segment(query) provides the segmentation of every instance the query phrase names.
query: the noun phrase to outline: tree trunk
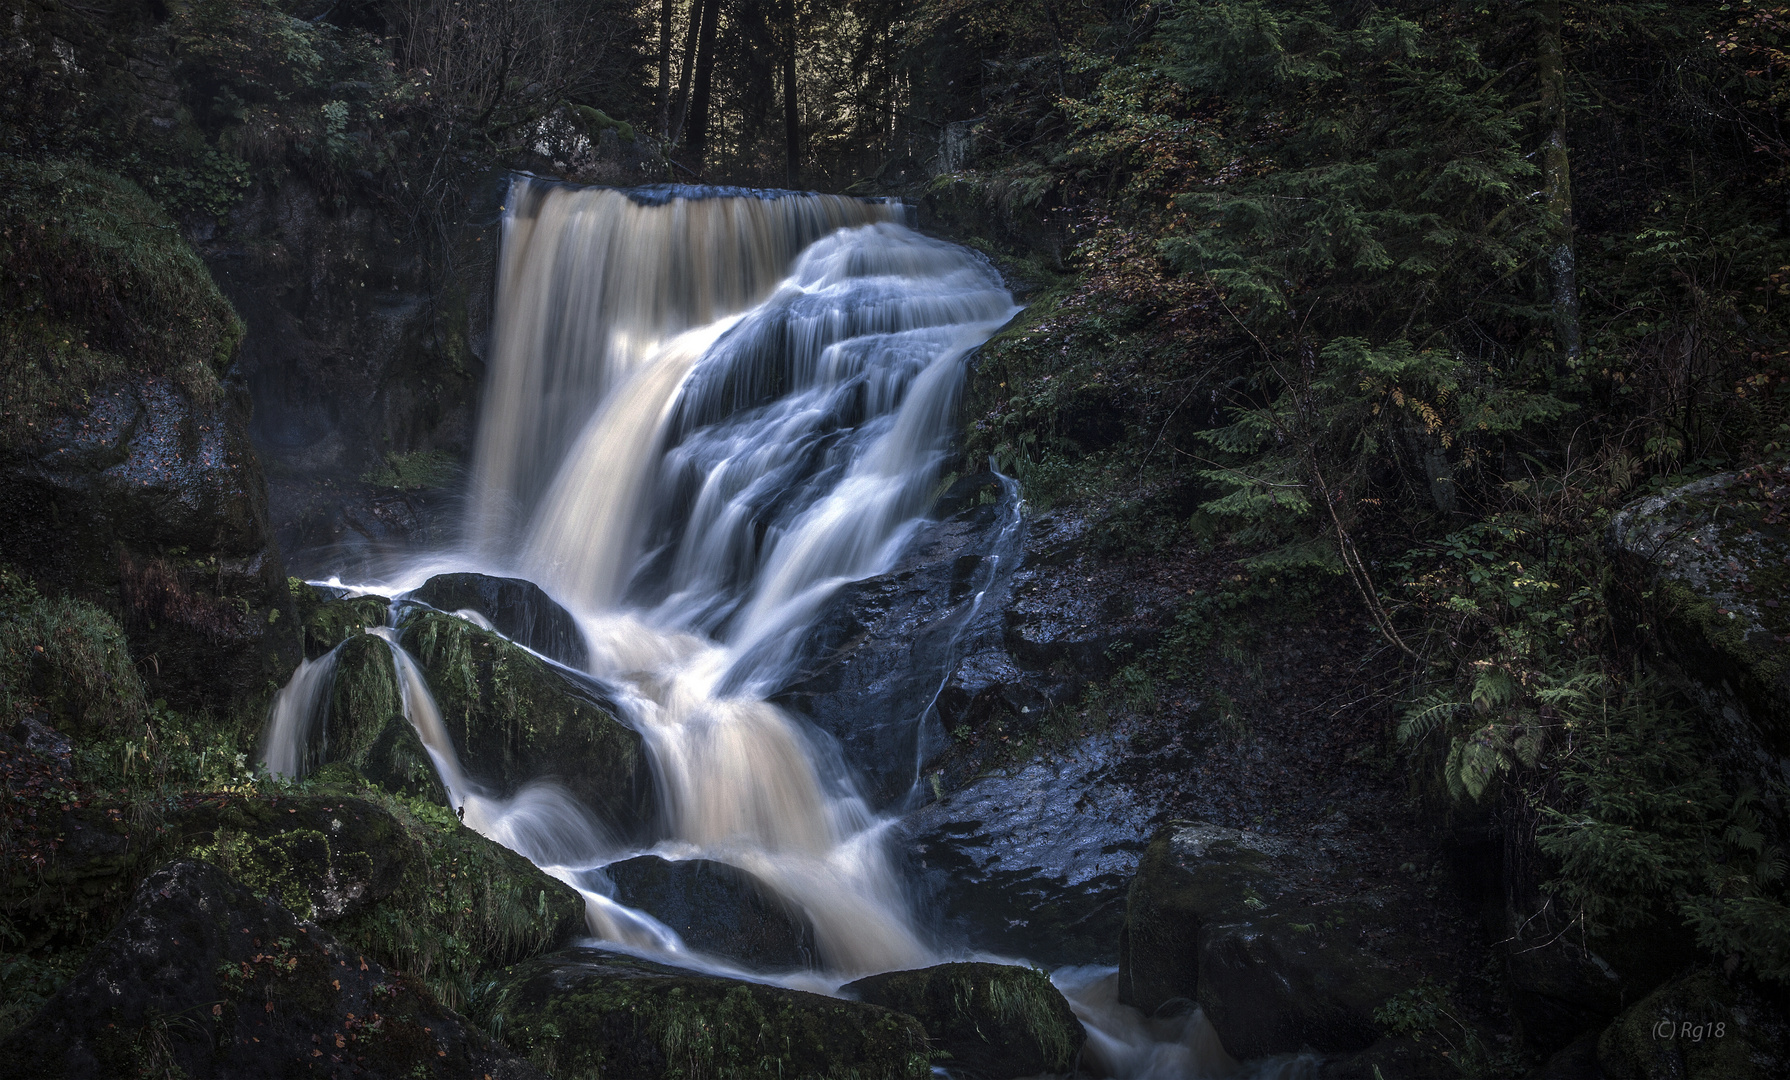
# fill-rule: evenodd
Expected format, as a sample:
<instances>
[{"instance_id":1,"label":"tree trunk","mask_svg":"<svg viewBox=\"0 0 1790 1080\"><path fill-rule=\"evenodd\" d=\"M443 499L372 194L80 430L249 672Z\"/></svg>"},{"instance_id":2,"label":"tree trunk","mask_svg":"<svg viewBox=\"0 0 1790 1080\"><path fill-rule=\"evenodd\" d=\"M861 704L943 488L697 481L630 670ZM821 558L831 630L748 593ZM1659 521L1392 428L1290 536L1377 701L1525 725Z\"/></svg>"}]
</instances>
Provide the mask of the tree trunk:
<instances>
[{"instance_id":1,"label":"tree trunk","mask_svg":"<svg viewBox=\"0 0 1790 1080\"><path fill-rule=\"evenodd\" d=\"M715 42L719 11L719 0L705 0L702 6L700 33L696 52L695 73L690 109L690 121L686 144L690 150L695 168L701 172L709 135L712 77L715 60Z\"/></svg>"},{"instance_id":2,"label":"tree trunk","mask_svg":"<svg viewBox=\"0 0 1790 1080\"><path fill-rule=\"evenodd\" d=\"M689 112L692 75L695 65L702 11L717 0L692 0L678 84L676 114L667 142L668 151L680 141Z\"/></svg>"},{"instance_id":3,"label":"tree trunk","mask_svg":"<svg viewBox=\"0 0 1790 1080\"><path fill-rule=\"evenodd\" d=\"M785 187L794 188L798 183L800 156L799 116L796 68L798 43L795 0L782 0L782 18L785 41L783 60L783 78L784 116L786 140L786 168Z\"/></svg>"},{"instance_id":4,"label":"tree trunk","mask_svg":"<svg viewBox=\"0 0 1790 1080\"><path fill-rule=\"evenodd\" d=\"M1558 0L1544 0L1536 8L1540 24L1538 50L1539 104L1546 137L1542 152L1543 188L1553 311L1561 353L1559 366L1563 371L1580 357L1581 342L1573 227L1570 164L1566 138L1567 106L1561 31L1561 6Z\"/></svg>"},{"instance_id":5,"label":"tree trunk","mask_svg":"<svg viewBox=\"0 0 1790 1080\"><path fill-rule=\"evenodd\" d=\"M674 0L662 0L659 38L658 77L658 133L662 141L668 140L670 128L671 96L670 76L671 60L671 39L673 30Z\"/></svg>"}]
</instances>

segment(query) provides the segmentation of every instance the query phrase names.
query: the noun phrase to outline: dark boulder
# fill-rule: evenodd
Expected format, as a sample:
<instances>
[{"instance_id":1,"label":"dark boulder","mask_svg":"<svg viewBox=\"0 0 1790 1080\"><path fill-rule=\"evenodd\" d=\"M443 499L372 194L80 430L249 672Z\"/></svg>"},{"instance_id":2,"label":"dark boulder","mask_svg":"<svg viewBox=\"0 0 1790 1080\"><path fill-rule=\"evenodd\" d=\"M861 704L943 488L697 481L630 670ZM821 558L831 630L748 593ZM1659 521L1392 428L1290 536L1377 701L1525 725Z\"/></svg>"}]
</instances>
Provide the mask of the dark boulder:
<instances>
[{"instance_id":1,"label":"dark boulder","mask_svg":"<svg viewBox=\"0 0 1790 1080\"><path fill-rule=\"evenodd\" d=\"M390 645L380 637L362 633L347 638L327 662L335 666L330 674L328 718L315 759L344 764L383 789L445 806L448 799L435 767L415 728L404 714L404 704Z\"/></svg>"},{"instance_id":2,"label":"dark boulder","mask_svg":"<svg viewBox=\"0 0 1790 1080\"><path fill-rule=\"evenodd\" d=\"M701 859L670 861L653 856L640 856L605 867L604 873L614 885L614 900L647 913L676 931L689 947L761 970L790 969L815 966L816 958L813 930L807 919L751 874L721 862Z\"/></svg>"},{"instance_id":3,"label":"dark boulder","mask_svg":"<svg viewBox=\"0 0 1790 1080\"><path fill-rule=\"evenodd\" d=\"M494 577L469 572L433 576L424 585L408 594L405 599L419 601L449 614L471 609L484 617L496 631L515 642L570 667L584 669L589 662L589 652L582 632L573 616L533 583L522 579Z\"/></svg>"},{"instance_id":4,"label":"dark boulder","mask_svg":"<svg viewBox=\"0 0 1790 1080\"><path fill-rule=\"evenodd\" d=\"M307 588L294 591L306 597L299 602L306 658L316 659L342 643L350 637L367 629L385 625L389 618L390 602L387 598L375 595L345 596L325 600L317 598L315 589Z\"/></svg>"},{"instance_id":5,"label":"dark boulder","mask_svg":"<svg viewBox=\"0 0 1790 1080\"><path fill-rule=\"evenodd\" d=\"M724 1076L734 1080L816 1080L851 1077L863 1080L921 1080L930 1074L930 1055L925 1032L914 1018L869 1004L690 972L595 949L572 949L515 965L486 983L472 1013L496 1037L559 1076L663 1077L668 1076Z\"/></svg>"},{"instance_id":6,"label":"dark boulder","mask_svg":"<svg viewBox=\"0 0 1790 1080\"><path fill-rule=\"evenodd\" d=\"M1417 951L1372 896L1344 899L1309 895L1299 887L1328 872L1324 857L1267 836L1199 824L1183 824L1163 829L1147 848L1130 889L1121 943L1119 999L1149 1014L1178 998L1192 999L1204 1010L1228 1052L1240 1059L1304 1050L1344 1054L1364 1050L1381 1035L1373 1014L1406 986L1393 964Z\"/></svg>"},{"instance_id":7,"label":"dark boulder","mask_svg":"<svg viewBox=\"0 0 1790 1080\"><path fill-rule=\"evenodd\" d=\"M498 635L459 618L420 608L402 620L402 644L421 667L467 775L501 795L511 795L525 783L554 776L624 841L645 838L656 807L650 766L641 735L619 721L600 684L578 673L552 665Z\"/></svg>"},{"instance_id":8,"label":"dark boulder","mask_svg":"<svg viewBox=\"0 0 1790 1080\"><path fill-rule=\"evenodd\" d=\"M294 1075L534 1079L541 1074L492 1044L463 1020L378 965L273 901L261 899L208 863L181 859L145 877L125 918L92 952L84 965L36 1016L0 1044L12 1076L110 1079L118 1076L163 1075L240 1080Z\"/></svg>"},{"instance_id":9,"label":"dark boulder","mask_svg":"<svg viewBox=\"0 0 1790 1080\"><path fill-rule=\"evenodd\" d=\"M1790 1023L1781 1007L1745 981L1727 978L1718 970L1700 965L1673 977L1616 1019L1597 1041L1597 1062L1610 1080L1763 1080L1790 1075Z\"/></svg>"},{"instance_id":10,"label":"dark boulder","mask_svg":"<svg viewBox=\"0 0 1790 1080\"><path fill-rule=\"evenodd\" d=\"M917 1018L936 1047L950 1054L944 1063L954 1076L995 1080L1067 1072L1074 1067L1086 1033L1062 995L1043 972L1032 968L984 963L951 963L918 970L887 972L848 984L840 989L861 999Z\"/></svg>"}]
</instances>

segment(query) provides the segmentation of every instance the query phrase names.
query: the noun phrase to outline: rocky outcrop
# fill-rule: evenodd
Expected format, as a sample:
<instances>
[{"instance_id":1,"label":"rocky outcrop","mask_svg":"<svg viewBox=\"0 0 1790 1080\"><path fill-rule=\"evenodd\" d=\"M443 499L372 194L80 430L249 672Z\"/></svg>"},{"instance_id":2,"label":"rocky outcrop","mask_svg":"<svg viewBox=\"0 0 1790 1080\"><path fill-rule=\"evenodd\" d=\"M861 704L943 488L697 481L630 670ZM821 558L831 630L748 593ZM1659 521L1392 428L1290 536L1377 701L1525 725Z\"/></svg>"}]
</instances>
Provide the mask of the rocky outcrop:
<instances>
[{"instance_id":1,"label":"rocky outcrop","mask_svg":"<svg viewBox=\"0 0 1790 1080\"><path fill-rule=\"evenodd\" d=\"M589 649L574 617L535 584L522 579L494 577L472 573L437 574L404 598L423 603L450 614L471 611L488 621L490 627L513 641L572 668L585 669L589 659Z\"/></svg>"},{"instance_id":2,"label":"rocky outcrop","mask_svg":"<svg viewBox=\"0 0 1790 1080\"><path fill-rule=\"evenodd\" d=\"M1621 512L1610 525L1609 540L1628 588L1619 592L1634 623L1650 625L1659 650L1700 696L1727 752L1724 767L1742 784L1768 792L1790 776L1790 544L1784 529L1790 514L1790 468L1761 466L1746 471L1718 474L1640 501Z\"/></svg>"},{"instance_id":3,"label":"rocky outcrop","mask_svg":"<svg viewBox=\"0 0 1790 1080\"><path fill-rule=\"evenodd\" d=\"M915 1017L924 1027L935 1049L946 1052L943 1063L953 1076L996 1080L1072 1071L1086 1034L1064 998L1041 970L985 963L951 963L918 970L887 972L847 984L840 990L863 1001Z\"/></svg>"},{"instance_id":4,"label":"rocky outcrop","mask_svg":"<svg viewBox=\"0 0 1790 1080\"><path fill-rule=\"evenodd\" d=\"M433 762L411 722L407 719L390 646L383 639L361 632L346 639L336 651L322 746L310 758L343 764L363 778L387 791L445 807L448 798Z\"/></svg>"},{"instance_id":5,"label":"rocky outcrop","mask_svg":"<svg viewBox=\"0 0 1790 1080\"><path fill-rule=\"evenodd\" d=\"M1604 1074L1612 1080L1759 1080L1790 1075L1790 1024L1781 1008L1747 983L1733 980L1710 968L1697 966L1668 981L1613 1022L1596 1042L1596 1059Z\"/></svg>"},{"instance_id":6,"label":"rocky outcrop","mask_svg":"<svg viewBox=\"0 0 1790 1080\"><path fill-rule=\"evenodd\" d=\"M357 633L387 624L391 602L387 598L373 595L349 596L326 599L320 598L313 586L294 587L294 595L298 596L305 654L308 659L317 659Z\"/></svg>"},{"instance_id":7,"label":"rocky outcrop","mask_svg":"<svg viewBox=\"0 0 1790 1080\"><path fill-rule=\"evenodd\" d=\"M401 621L401 642L422 668L463 766L471 777L501 794L511 794L527 782L554 776L623 839L644 839L656 807L651 769L640 734L618 721L602 687L579 673L549 664L498 635L463 619L424 609L412 613Z\"/></svg>"},{"instance_id":8,"label":"rocky outcrop","mask_svg":"<svg viewBox=\"0 0 1790 1080\"><path fill-rule=\"evenodd\" d=\"M614 900L645 912L675 930L688 947L760 970L789 970L816 966L817 959L812 924L754 876L724 863L700 859L669 861L648 854L605 866L604 873L614 885Z\"/></svg>"},{"instance_id":9,"label":"rocky outcrop","mask_svg":"<svg viewBox=\"0 0 1790 1080\"><path fill-rule=\"evenodd\" d=\"M490 1043L461 1019L363 955L271 900L263 899L203 861L179 860L145 878L124 921L95 948L82 967L39 1013L0 1044L12 1075L95 1079L137 1075L183 1075L196 1080L285 1076L307 1067L327 1076L535 1079L541 1074Z\"/></svg>"},{"instance_id":10,"label":"rocky outcrop","mask_svg":"<svg viewBox=\"0 0 1790 1080\"><path fill-rule=\"evenodd\" d=\"M1181 824L1164 829L1150 843L1131 887L1121 945L1119 999L1149 1014L1180 998L1191 999L1203 1009L1230 1055L1242 1059L1303 1050L1342 1054L1366 1049L1380 1036L1373 1014L1406 986L1393 967L1416 950L1396 927L1396 915L1381 910L1371 896L1337 898L1309 887L1328 878L1334 869L1324 856L1267 836L1200 824Z\"/></svg>"},{"instance_id":11,"label":"rocky outcrop","mask_svg":"<svg viewBox=\"0 0 1790 1080\"><path fill-rule=\"evenodd\" d=\"M557 1076L724 1076L741 1080L816 1080L851 1077L863 1080L921 1080L931 1073L926 1035L916 1019L880 1007L766 985L707 976L594 949L572 949L516 965L491 980L472 1014L496 1037Z\"/></svg>"}]
</instances>

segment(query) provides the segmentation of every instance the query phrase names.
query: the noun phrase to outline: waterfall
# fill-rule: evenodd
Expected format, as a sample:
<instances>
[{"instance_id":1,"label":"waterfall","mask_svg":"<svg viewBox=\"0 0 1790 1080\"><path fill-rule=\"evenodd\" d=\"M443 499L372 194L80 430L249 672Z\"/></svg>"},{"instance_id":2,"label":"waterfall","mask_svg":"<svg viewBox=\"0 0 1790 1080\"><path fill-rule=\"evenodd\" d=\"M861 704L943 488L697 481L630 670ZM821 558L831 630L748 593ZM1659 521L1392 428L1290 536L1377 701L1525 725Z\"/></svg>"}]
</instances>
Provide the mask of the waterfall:
<instances>
[{"instance_id":1,"label":"waterfall","mask_svg":"<svg viewBox=\"0 0 1790 1080\"><path fill-rule=\"evenodd\" d=\"M263 739L262 760L270 773L295 778L306 774L321 758L328 748L324 744L325 724L336 667L337 649L332 649L322 657L302 660L288 682L277 694L271 705Z\"/></svg>"},{"instance_id":2,"label":"waterfall","mask_svg":"<svg viewBox=\"0 0 1790 1080\"><path fill-rule=\"evenodd\" d=\"M431 572L458 558L463 568L526 577L550 591L578 620L589 646L588 672L609 687L618 710L645 741L660 798L658 857L726 862L765 883L811 923L822 972L748 973L691 952L671 929L612 900L602 868L632 855L562 789L543 782L500 800L479 789L460 764L419 668L385 627L409 716L466 824L520 852L585 894L592 933L631 950L713 970L828 990L860 975L942 961L916 923L886 841L893 821L868 804L836 747L767 700L788 683L814 621L839 585L890 570L928 511L952 452L966 356L1017 312L997 273L979 255L903 228L898 207L814 194L581 189L520 178L506 203L490 373L473 462L465 551L431 556ZM1069 974L1065 988L1117 1071L1154 1076L1165 1060L1213 1067L1198 1024L1155 1033L1113 1000L1102 979ZM299 723L302 681L320 678L303 667L269 725L283 732ZM979 581L965 620L973 619L989 583ZM1019 536L1015 510L1002 536Z\"/></svg>"}]
</instances>

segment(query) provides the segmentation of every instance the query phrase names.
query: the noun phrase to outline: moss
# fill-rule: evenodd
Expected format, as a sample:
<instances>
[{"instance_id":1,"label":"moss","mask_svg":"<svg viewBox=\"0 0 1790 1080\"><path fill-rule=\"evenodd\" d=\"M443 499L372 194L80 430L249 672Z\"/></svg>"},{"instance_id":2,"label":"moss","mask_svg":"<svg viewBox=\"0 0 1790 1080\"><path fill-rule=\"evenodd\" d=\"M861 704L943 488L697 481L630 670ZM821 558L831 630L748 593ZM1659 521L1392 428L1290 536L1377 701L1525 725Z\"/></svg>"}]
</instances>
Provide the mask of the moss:
<instances>
[{"instance_id":1,"label":"moss","mask_svg":"<svg viewBox=\"0 0 1790 1080\"><path fill-rule=\"evenodd\" d=\"M314 603L302 613L305 655L313 660L364 629L386 625L390 601L379 596L361 596ZM308 585L303 589L315 595Z\"/></svg>"},{"instance_id":2,"label":"moss","mask_svg":"<svg viewBox=\"0 0 1790 1080\"><path fill-rule=\"evenodd\" d=\"M491 1032L561 1080L595 1080L599 1077L652 1076L673 1080L909 1080L927 1076L931 1068L925 1033L913 1018L883 1008L774 987L706 976L590 949L576 949L518 964L481 987L473 1012Z\"/></svg>"},{"instance_id":3,"label":"moss","mask_svg":"<svg viewBox=\"0 0 1790 1080\"><path fill-rule=\"evenodd\" d=\"M651 771L640 735L621 723L596 696L596 688L545 662L499 636L462 619L430 611L416 611L402 621L402 643L420 664L465 768L507 791L541 776L558 775L575 795L623 834L639 835L647 828L652 808Z\"/></svg>"},{"instance_id":4,"label":"moss","mask_svg":"<svg viewBox=\"0 0 1790 1080\"><path fill-rule=\"evenodd\" d=\"M65 598L46 598L15 572L0 567L0 717L9 727L30 712L43 711L52 727L84 738L122 730L139 722L146 712L144 689L131 658L123 632L113 617L91 603Z\"/></svg>"},{"instance_id":5,"label":"moss","mask_svg":"<svg viewBox=\"0 0 1790 1080\"><path fill-rule=\"evenodd\" d=\"M924 1026L934 1045L948 1052L952 1065L977 1076L1008 1077L1067 1072L1072 1068L1086 1035L1067 1003L1044 972L1031 968L983 963L952 963L919 970L884 973L842 987L868 1002L916 1017Z\"/></svg>"},{"instance_id":6,"label":"moss","mask_svg":"<svg viewBox=\"0 0 1790 1080\"><path fill-rule=\"evenodd\" d=\"M176 226L155 202L129 181L78 162L0 158L0 401L0 447L32 443L55 418L82 407L105 384L130 374L171 375L193 400L210 405L222 394L218 376L231 364L244 327Z\"/></svg>"},{"instance_id":7,"label":"moss","mask_svg":"<svg viewBox=\"0 0 1790 1080\"><path fill-rule=\"evenodd\" d=\"M449 801L425 747L404 713L403 700L389 644L370 634L356 634L345 639L336 655L336 667L325 734L324 760L349 766L367 780L392 793L418 798L443 806Z\"/></svg>"},{"instance_id":8,"label":"moss","mask_svg":"<svg viewBox=\"0 0 1790 1080\"><path fill-rule=\"evenodd\" d=\"M420 490L445 486L453 480L457 472L457 465L454 455L441 451L420 451L408 454L386 454L382 465L365 473L360 479L375 486L407 490Z\"/></svg>"}]
</instances>

